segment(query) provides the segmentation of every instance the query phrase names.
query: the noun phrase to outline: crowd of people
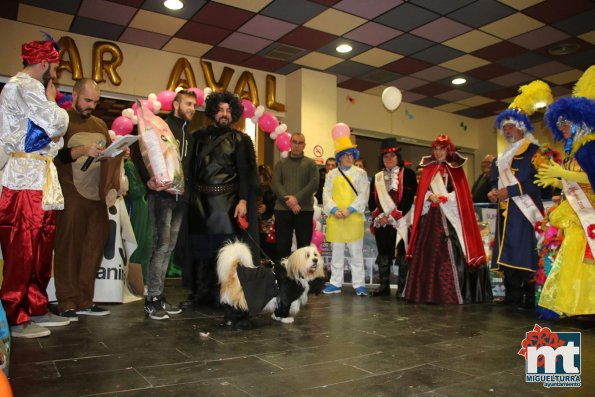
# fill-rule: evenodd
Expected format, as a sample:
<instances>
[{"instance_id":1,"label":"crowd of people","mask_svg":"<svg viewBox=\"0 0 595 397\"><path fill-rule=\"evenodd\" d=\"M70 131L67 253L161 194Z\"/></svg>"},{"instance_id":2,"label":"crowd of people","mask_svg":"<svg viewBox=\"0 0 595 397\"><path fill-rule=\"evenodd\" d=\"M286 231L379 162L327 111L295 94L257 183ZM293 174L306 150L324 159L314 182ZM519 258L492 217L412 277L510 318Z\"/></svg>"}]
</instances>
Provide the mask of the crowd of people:
<instances>
[{"instance_id":1,"label":"crowd of people","mask_svg":"<svg viewBox=\"0 0 595 397\"><path fill-rule=\"evenodd\" d=\"M128 207L139 246L131 261L141 263L146 285L144 308L146 317L158 321L202 305L219 306L219 290L216 269L217 252L227 240L239 239L249 244L255 263L288 257L293 249L311 245L314 214L318 204L326 216L326 239L331 245L330 279L323 294L343 293L346 248L353 290L357 296L390 296L391 268L398 267L397 298L418 303L455 304L491 302L492 298L488 262L472 202L491 202L499 208L491 268L503 270L507 304L528 308L536 306L534 275L538 268L536 223L543 221L543 204L549 185L561 189L565 198L548 220L567 234L538 304L560 315L594 314L592 255L595 236L593 183L595 178L594 104L592 96L558 100L548 111L548 125L556 138L565 140L568 148L563 166L534 162L541 149L534 141L531 122L525 113L515 107L498 116L496 126L509 145L497 158L489 154L482 162L482 174L470 190L463 168L466 161L448 135L438 135L415 171L405 165L395 137L381 141L378 171L370 177L349 135L334 137L335 153L321 170L304 153L307 138L300 132L292 133L289 155L276 163L274 169L258 164L252 140L234 127L244 111L239 98L230 92L214 92L206 97L205 113L211 124L197 131L188 131L196 109L196 95L187 89L177 92L165 121L178 143L179 159L185 175L185 192L174 192L151 173L134 148L115 157L87 163L102 154L112 141L106 123L92 114L101 95L98 85L90 79L80 79L73 87L73 109L65 111L56 104L55 78L60 56L53 40L28 42L22 45L23 70L6 82L0 98L0 145L9 157L3 170L0 204L0 241L5 264L0 297L14 337L35 338L50 335L49 327L66 325L84 315L102 316L110 313L93 302L95 279L108 233L108 208L128 189ZM366 287L363 257L363 242L366 208L371 212L371 229L376 241L379 287L370 293ZM183 270L183 284L191 290L188 299L175 306L164 295L166 273L173 254ZM52 250L57 304L51 312L46 289L52 273ZM128 186L122 182L122 168L127 172Z\"/></svg>"}]
</instances>

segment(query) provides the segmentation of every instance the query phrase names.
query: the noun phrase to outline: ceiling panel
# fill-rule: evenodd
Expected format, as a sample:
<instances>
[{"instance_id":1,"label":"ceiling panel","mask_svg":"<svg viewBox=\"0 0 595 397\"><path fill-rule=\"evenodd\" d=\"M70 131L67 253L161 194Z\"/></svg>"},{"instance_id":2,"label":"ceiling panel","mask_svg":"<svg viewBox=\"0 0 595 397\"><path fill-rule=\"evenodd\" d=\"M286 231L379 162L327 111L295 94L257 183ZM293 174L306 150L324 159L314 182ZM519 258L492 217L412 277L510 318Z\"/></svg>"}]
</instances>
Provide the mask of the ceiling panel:
<instances>
[{"instance_id":1,"label":"ceiling panel","mask_svg":"<svg viewBox=\"0 0 595 397\"><path fill-rule=\"evenodd\" d=\"M386 86L393 85L402 90L404 101L470 117L482 118L499 112L516 93L519 85L538 78L549 82L555 95L569 95L574 80L595 61L595 1L587 0L298 0L184 0L185 6L177 11L165 9L161 0L12 0L0 7L0 17L103 39L128 43L285 75L301 68L309 68L337 75L338 87L379 95ZM338 54L334 47L343 42L351 43L352 53ZM461 76L469 80L464 86L453 86L449 80ZM555 50L572 50L559 56Z\"/></svg>"}]
</instances>

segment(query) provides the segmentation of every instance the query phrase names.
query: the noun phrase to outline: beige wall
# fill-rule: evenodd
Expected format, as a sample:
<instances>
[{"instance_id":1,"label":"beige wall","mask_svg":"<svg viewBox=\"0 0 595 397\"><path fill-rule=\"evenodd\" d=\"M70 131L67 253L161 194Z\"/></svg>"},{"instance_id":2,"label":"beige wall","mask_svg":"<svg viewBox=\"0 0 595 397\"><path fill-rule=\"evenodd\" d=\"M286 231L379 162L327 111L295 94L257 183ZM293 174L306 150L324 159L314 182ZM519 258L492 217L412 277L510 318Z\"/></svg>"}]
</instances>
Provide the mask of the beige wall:
<instances>
[{"instance_id":1,"label":"beige wall","mask_svg":"<svg viewBox=\"0 0 595 397\"><path fill-rule=\"evenodd\" d=\"M117 70L123 82L118 86L113 85L109 80L99 84L104 95L113 94L127 96L147 97L149 93L157 93L166 89L169 77L178 59L184 57L190 62L199 88L207 87L198 58L118 42L115 42L122 51L124 60ZM0 75L11 76L23 68L20 59L22 42L42 39L40 29L46 31L57 39L63 36L69 36L75 41L80 55L84 77L92 77L92 47L95 42L104 40L48 28L41 28L37 26L0 18L0 30L3 36L3 44L0 48ZM251 72L256 82L260 103L265 104L265 82L267 74L273 74L277 79L277 89L276 94L277 102L284 103L285 99L285 91L284 76L217 62L208 61L212 63L215 79L219 79L223 66L227 66L235 70L228 89L234 89L238 79L243 71ZM69 72L63 72L60 80L61 88L72 86L74 83ZM278 115L283 114L267 109L271 113Z\"/></svg>"},{"instance_id":2,"label":"beige wall","mask_svg":"<svg viewBox=\"0 0 595 397\"><path fill-rule=\"evenodd\" d=\"M307 136L306 155L314 157L312 150L317 143L323 147L325 158L333 155L334 149L331 133L334 123L343 122L356 130L364 130L373 136L384 137L394 135L405 137L413 143L417 140L429 142L442 132L451 136L455 144L476 151L476 158L481 158L485 153L496 152L496 135L493 129L493 118L478 120L405 103L392 113L386 110L378 96L337 88L335 76L307 69L303 69L286 76L277 75L277 101L286 104L286 114L267 110L285 121L290 132L300 130ZM116 42L124 56L124 63L117 69L123 81L118 87L107 81L100 85L104 95L129 98L134 97L145 97L152 92L157 93L165 89L171 72L177 60L181 57L188 59L193 69L198 86L202 88L206 86L198 58ZM0 18L0 29L3 33L4 46L0 46L0 75L10 77L21 69L20 56L20 43L41 39L40 27ZM67 32L43 28L56 38L68 35L75 41L79 51L85 77L92 77L92 46L98 39ZM229 88L233 89L241 73L246 70L252 73L257 85L260 102L264 105L266 72L208 61L213 64L214 76L218 80L225 65L235 70ZM74 85L70 73L64 72L60 81L62 89ZM354 99L351 103L348 96Z\"/></svg>"}]
</instances>

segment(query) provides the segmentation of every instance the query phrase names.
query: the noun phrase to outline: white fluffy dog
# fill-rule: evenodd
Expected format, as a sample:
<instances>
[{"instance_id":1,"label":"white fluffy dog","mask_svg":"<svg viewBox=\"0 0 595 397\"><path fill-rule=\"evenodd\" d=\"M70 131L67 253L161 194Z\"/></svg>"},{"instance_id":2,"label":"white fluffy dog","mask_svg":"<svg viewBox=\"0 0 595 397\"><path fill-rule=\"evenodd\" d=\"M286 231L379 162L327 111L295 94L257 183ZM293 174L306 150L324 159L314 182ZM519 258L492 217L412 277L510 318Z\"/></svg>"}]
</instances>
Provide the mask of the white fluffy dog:
<instances>
[{"instance_id":1,"label":"white fluffy dog","mask_svg":"<svg viewBox=\"0 0 595 397\"><path fill-rule=\"evenodd\" d=\"M307 295L311 288L314 292L319 293L324 284L324 268L322 259L316 248L312 246L298 249L280 264L276 264L273 269L254 266L249 248L246 244L237 241L225 245L219 252L217 264L217 271L220 283L220 302L224 305L225 313L224 322L234 328L244 329L252 327L248 319L262 311L272 313L272 318L283 323L293 323L293 318L307 302Z\"/></svg>"}]
</instances>

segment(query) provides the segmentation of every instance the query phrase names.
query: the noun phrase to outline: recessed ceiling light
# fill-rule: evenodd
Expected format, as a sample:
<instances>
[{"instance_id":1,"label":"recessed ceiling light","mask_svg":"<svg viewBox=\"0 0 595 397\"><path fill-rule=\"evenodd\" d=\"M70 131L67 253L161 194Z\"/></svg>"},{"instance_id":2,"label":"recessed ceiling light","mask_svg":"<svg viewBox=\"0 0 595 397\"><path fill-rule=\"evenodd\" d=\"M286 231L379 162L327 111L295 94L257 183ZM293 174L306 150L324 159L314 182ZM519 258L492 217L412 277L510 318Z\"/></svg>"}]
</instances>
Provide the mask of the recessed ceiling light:
<instances>
[{"instance_id":1,"label":"recessed ceiling light","mask_svg":"<svg viewBox=\"0 0 595 397\"><path fill-rule=\"evenodd\" d=\"M178 0L167 0L163 2L164 6L168 8L168 9L177 10L181 9L183 6L183 5L182 1Z\"/></svg>"},{"instance_id":2,"label":"recessed ceiling light","mask_svg":"<svg viewBox=\"0 0 595 397\"><path fill-rule=\"evenodd\" d=\"M577 43L562 43L548 49L548 53L559 56L562 55L566 55L571 54L579 50L581 46Z\"/></svg>"},{"instance_id":3,"label":"recessed ceiling light","mask_svg":"<svg viewBox=\"0 0 595 397\"><path fill-rule=\"evenodd\" d=\"M342 44L336 47L336 51L340 53L347 53L351 51L352 51L352 46L351 46L348 44Z\"/></svg>"},{"instance_id":4,"label":"recessed ceiling light","mask_svg":"<svg viewBox=\"0 0 595 397\"><path fill-rule=\"evenodd\" d=\"M464 78L456 78L452 80L452 84L457 85L461 85L466 83L466 79Z\"/></svg>"}]
</instances>

